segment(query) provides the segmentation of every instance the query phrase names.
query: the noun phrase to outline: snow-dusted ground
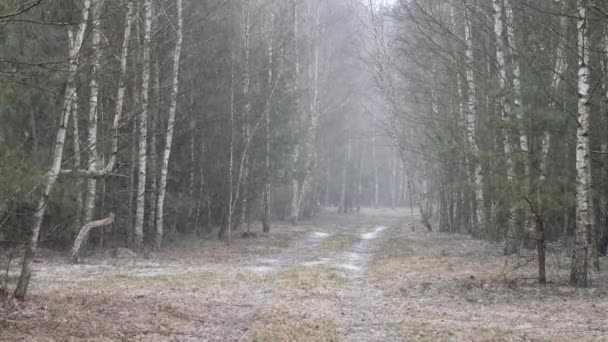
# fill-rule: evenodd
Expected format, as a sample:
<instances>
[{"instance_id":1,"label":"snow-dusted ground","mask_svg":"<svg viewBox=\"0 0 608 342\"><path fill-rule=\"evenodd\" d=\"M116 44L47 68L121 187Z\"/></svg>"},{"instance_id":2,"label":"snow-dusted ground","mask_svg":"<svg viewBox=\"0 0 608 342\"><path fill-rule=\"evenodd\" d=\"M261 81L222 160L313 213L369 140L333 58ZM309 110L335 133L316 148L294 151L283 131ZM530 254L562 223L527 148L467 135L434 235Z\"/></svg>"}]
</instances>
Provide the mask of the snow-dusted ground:
<instances>
[{"instance_id":1,"label":"snow-dusted ground","mask_svg":"<svg viewBox=\"0 0 608 342\"><path fill-rule=\"evenodd\" d=\"M367 209L361 214L341 215L326 213L319 220L298 226L275 225L270 236L260 235L251 239L234 239L231 247L216 241L186 243L145 259L88 258L80 265L70 265L61 257L37 259L30 299L24 303L7 301L0 304L0 341L76 340L99 341L392 341L412 340L433 341L453 340L506 341L533 340L601 340L608 335L605 314L608 310L607 271L592 274L594 287L576 290L567 286L568 254L566 249L550 249L548 274L550 283L542 289L529 279L534 276L535 264L524 258L506 258L500 255L500 246L458 235L428 233L416 224L409 210Z\"/></svg>"}]
</instances>

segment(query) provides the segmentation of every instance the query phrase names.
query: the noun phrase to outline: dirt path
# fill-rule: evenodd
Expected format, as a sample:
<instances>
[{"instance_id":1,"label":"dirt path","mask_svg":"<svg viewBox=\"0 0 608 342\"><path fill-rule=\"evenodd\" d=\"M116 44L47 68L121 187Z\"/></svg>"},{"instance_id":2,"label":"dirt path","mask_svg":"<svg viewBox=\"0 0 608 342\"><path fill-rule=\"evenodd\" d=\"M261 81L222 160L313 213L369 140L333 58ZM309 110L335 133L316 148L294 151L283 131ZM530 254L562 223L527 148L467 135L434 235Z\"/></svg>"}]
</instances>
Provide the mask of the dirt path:
<instances>
[{"instance_id":1,"label":"dirt path","mask_svg":"<svg viewBox=\"0 0 608 342\"><path fill-rule=\"evenodd\" d=\"M366 277L368 264L380 247L378 238L388 227L380 226L368 232L361 234L361 241L348 251L341 254L337 259L337 266L347 270L348 282L338 293L341 317L338 326L338 332L341 340L348 341L395 341L400 340L400 336L389 331L383 323L387 321L385 313L387 304L381 291L370 284Z\"/></svg>"}]
</instances>

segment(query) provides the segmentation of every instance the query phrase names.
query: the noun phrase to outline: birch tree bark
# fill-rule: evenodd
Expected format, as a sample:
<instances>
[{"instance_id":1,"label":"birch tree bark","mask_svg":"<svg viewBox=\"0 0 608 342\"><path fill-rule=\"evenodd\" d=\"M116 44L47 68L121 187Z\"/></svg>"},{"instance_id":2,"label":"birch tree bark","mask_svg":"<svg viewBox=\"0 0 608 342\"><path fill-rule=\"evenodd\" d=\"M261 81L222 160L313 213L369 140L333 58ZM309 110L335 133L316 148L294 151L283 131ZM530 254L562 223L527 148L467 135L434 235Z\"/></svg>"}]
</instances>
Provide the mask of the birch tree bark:
<instances>
[{"instance_id":1,"label":"birch tree bark","mask_svg":"<svg viewBox=\"0 0 608 342\"><path fill-rule=\"evenodd\" d=\"M226 236L227 245L231 243L231 234L233 214L234 184L233 176L234 162L234 147L235 133L234 135L235 127L234 116L235 112L234 105L235 96L234 91L234 68L235 60L234 53L235 47L232 45L231 58L230 94L230 107L229 112L230 134L229 149L228 172L228 202L226 218L226 224L221 227L218 233L218 238L223 239L225 234Z\"/></svg>"},{"instance_id":2,"label":"birch tree bark","mask_svg":"<svg viewBox=\"0 0 608 342\"><path fill-rule=\"evenodd\" d=\"M250 138L251 130L250 123L251 109L250 88L251 84L250 65L250 9L250 4L247 2L243 2L243 20L244 18L242 37L243 35L243 62L243 74L242 89L244 101L242 112L242 132L243 150L246 143ZM248 200L249 195L248 191L249 169L250 158L243 152L245 157L239 167L240 171L238 177L242 179L239 191L241 194L241 205L240 218L239 223L247 222L247 229L249 234L250 226L248 218L249 205Z\"/></svg>"},{"instance_id":3,"label":"birch tree bark","mask_svg":"<svg viewBox=\"0 0 608 342\"><path fill-rule=\"evenodd\" d=\"M78 56L84 40L84 35L88 21L91 2L90 0L84 0L82 4L81 15L81 21L77 28L75 33L71 33L71 28L68 29L69 43L69 61L66 86L57 134L53 151L52 164L50 170L47 172L43 192L37 206L34 216L30 239L26 245L20 274L17 286L14 292L15 299L25 299L31 276L31 265L37 247L41 226L53 188L60 172L65 142L67 127L69 122L70 110L72 107L73 96L76 90L75 83L75 77L77 72L79 61Z\"/></svg>"},{"instance_id":4,"label":"birch tree bark","mask_svg":"<svg viewBox=\"0 0 608 342\"><path fill-rule=\"evenodd\" d=\"M504 5L507 22L507 47L511 58L513 78L513 104L519 135L519 150L523 152L528 152L528 140L525 130L525 126L523 122L524 118L524 114L522 98L521 81L519 59L519 54L517 48L517 44L515 40L513 7L512 9L511 0L504 0Z\"/></svg>"},{"instance_id":5,"label":"birch tree bark","mask_svg":"<svg viewBox=\"0 0 608 342\"><path fill-rule=\"evenodd\" d=\"M291 156L292 169L291 172L291 196L290 217L293 224L297 224L299 217L299 205L298 200L299 192L298 169L299 152L300 148L299 141L300 100L300 66L299 43L298 16L297 1L293 0L293 21L294 43L294 53L295 57L294 68L294 76L293 91L295 98L295 113L293 121L293 127L295 140Z\"/></svg>"},{"instance_id":6,"label":"birch tree bark","mask_svg":"<svg viewBox=\"0 0 608 342\"><path fill-rule=\"evenodd\" d=\"M145 211L147 164L147 141L148 137L147 122L149 107L149 95L151 59L150 57L152 25L152 9L151 0L144 0L143 4L144 20L144 38L143 42L142 71L141 102L142 108L139 116L138 129L139 133L138 150L138 170L135 225L134 230L134 247L139 252L143 249L143 230Z\"/></svg>"},{"instance_id":7,"label":"birch tree bark","mask_svg":"<svg viewBox=\"0 0 608 342\"><path fill-rule=\"evenodd\" d=\"M312 60L309 65L310 98L309 109L309 120L304 143L304 172L301 184L299 188L299 194L297 200L297 214L298 218L305 197L309 189L311 181L312 173L316 165L316 139L318 127L318 113L319 83L319 44L318 40L320 27L320 6L318 5L316 10L314 27L311 27L309 38L309 48L312 58ZM307 1L308 5L311 2Z\"/></svg>"},{"instance_id":8,"label":"birch tree bark","mask_svg":"<svg viewBox=\"0 0 608 342\"><path fill-rule=\"evenodd\" d=\"M183 11L182 0L176 0L177 21L176 28L177 39L173 55L172 90L171 88L169 115L165 140L165 145L162 159L158 198L156 206L156 225L155 248L160 249L162 245L163 232L164 202L166 193L167 177L173 137L177 104L177 98L179 87L179 81L180 61L183 38Z\"/></svg>"},{"instance_id":9,"label":"birch tree bark","mask_svg":"<svg viewBox=\"0 0 608 342\"><path fill-rule=\"evenodd\" d=\"M97 139L99 99L99 85L98 81L102 50L100 46L101 33L100 28L100 16L103 0L95 1L91 10L92 16L92 31L91 29L92 48L94 52L90 84L90 98L89 105L88 128L87 169L91 172L97 171L98 166ZM87 186L87 193L84 210L84 222L88 223L92 220L95 207L97 187L97 182L95 178L89 178Z\"/></svg>"},{"instance_id":10,"label":"birch tree bark","mask_svg":"<svg viewBox=\"0 0 608 342\"><path fill-rule=\"evenodd\" d=\"M590 126L589 121L591 103L589 90L590 86L589 51L588 47L589 31L587 13L589 5L589 0L577 0L578 68L578 121L576 145L576 220L575 243L570 276L570 284L576 286L586 286L588 278L588 267L589 235L592 228L591 187L591 161L589 137Z\"/></svg>"},{"instance_id":11,"label":"birch tree bark","mask_svg":"<svg viewBox=\"0 0 608 342\"><path fill-rule=\"evenodd\" d=\"M352 149L351 145L350 132L347 138L347 144L345 151L345 157L343 163L341 185L340 200L339 213L348 213L349 209L349 200L347 191L348 183L348 171L350 167Z\"/></svg>"},{"instance_id":12,"label":"birch tree bark","mask_svg":"<svg viewBox=\"0 0 608 342\"><path fill-rule=\"evenodd\" d=\"M494 18L494 33L496 37L496 56L498 72L498 80L500 91L501 116L504 123L503 136L503 149L507 166L506 171L506 175L507 183L510 188L513 184L513 177L514 171L512 157L512 142L510 138L510 126L512 115L511 99L507 87L507 74L505 58L504 30L503 7L500 0L493 0ZM516 247L514 234L515 218L512 205L509 200L505 200L502 205L507 214L507 225L505 231L505 254L509 255L515 252Z\"/></svg>"},{"instance_id":13,"label":"birch tree bark","mask_svg":"<svg viewBox=\"0 0 608 342\"><path fill-rule=\"evenodd\" d=\"M471 165L471 175L474 192L474 196L472 215L472 231L477 232L485 225L483 205L483 178L481 165L477 159L479 148L476 141L477 103L475 78L473 66L474 60L474 42L470 19L467 13L465 27L465 39L466 49L465 53L466 65L466 82L468 87L467 96L466 127L466 134L469 145L476 157L470 160Z\"/></svg>"},{"instance_id":14,"label":"birch tree bark","mask_svg":"<svg viewBox=\"0 0 608 342\"><path fill-rule=\"evenodd\" d=\"M264 112L265 128L265 152L264 150L265 164L264 180L263 207L262 220L263 232L270 232L270 207L271 185L271 166L270 159L271 123L270 116L271 106L268 106ZM271 28L267 37L268 70L267 79L267 86L269 90L272 87L273 77L273 44L274 22L274 13L271 13L270 24Z\"/></svg>"}]
</instances>

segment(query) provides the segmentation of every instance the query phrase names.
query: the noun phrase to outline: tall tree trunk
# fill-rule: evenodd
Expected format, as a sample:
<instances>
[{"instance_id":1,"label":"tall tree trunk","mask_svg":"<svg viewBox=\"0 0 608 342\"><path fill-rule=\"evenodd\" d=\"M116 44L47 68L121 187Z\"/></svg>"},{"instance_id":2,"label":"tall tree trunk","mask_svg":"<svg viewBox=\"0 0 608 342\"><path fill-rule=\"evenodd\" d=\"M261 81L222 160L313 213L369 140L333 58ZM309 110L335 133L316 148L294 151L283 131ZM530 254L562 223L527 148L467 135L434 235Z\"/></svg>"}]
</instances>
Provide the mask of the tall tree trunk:
<instances>
[{"instance_id":1,"label":"tall tree trunk","mask_svg":"<svg viewBox=\"0 0 608 342\"><path fill-rule=\"evenodd\" d=\"M97 0L93 5L91 10L92 16L92 29L91 33L92 39L92 48L94 52L90 84L90 94L88 126L87 168L90 172L94 172L98 170L99 160L98 162L97 145L98 115L99 107L99 89L98 78L101 59L101 51L100 42L101 36L100 19L102 0ZM97 182L95 178L89 178L87 186L87 193L84 210L84 223L92 222L96 202Z\"/></svg>"},{"instance_id":2,"label":"tall tree trunk","mask_svg":"<svg viewBox=\"0 0 608 342\"><path fill-rule=\"evenodd\" d=\"M500 95L501 113L502 121L505 123L503 131L503 149L507 166L506 171L506 179L508 187L513 186L513 179L514 171L512 157L512 142L510 138L511 129L509 125L512 118L512 110L510 92L507 88L507 74L505 58L505 45L503 41L504 26L503 13L503 8L501 5L501 0L493 0L494 14L494 33L496 37L496 56L498 71L498 81L500 89ZM514 231L515 225L515 217L512 204L509 199L505 199L502 204L507 216L505 234L505 245L504 254L509 255L515 253L517 248L516 239Z\"/></svg>"},{"instance_id":3,"label":"tall tree trunk","mask_svg":"<svg viewBox=\"0 0 608 342\"><path fill-rule=\"evenodd\" d=\"M391 196L390 200L391 208L394 209L396 204L397 189L397 173L398 167L397 156L397 152L395 152L392 158L391 177L391 189L390 196Z\"/></svg>"},{"instance_id":4,"label":"tall tree trunk","mask_svg":"<svg viewBox=\"0 0 608 342\"><path fill-rule=\"evenodd\" d=\"M78 94L76 89L72 99L71 108L71 112L73 131L72 137L74 153L74 169L82 169L81 153L80 140L79 117L78 113L79 109L78 102ZM76 213L74 225L77 231L82 225L82 217L84 204L83 197L83 180L79 176L76 180L76 187L77 191L76 196Z\"/></svg>"},{"instance_id":5,"label":"tall tree trunk","mask_svg":"<svg viewBox=\"0 0 608 342\"><path fill-rule=\"evenodd\" d=\"M591 165L589 135L590 126L589 121L591 103L589 90L590 86L589 54L588 45L589 33L587 13L589 0L577 0L578 22L577 26L578 36L578 120L576 152L576 222L575 243L570 278L570 284L577 286L587 286L589 239L589 234L592 228L591 187Z\"/></svg>"},{"instance_id":6,"label":"tall tree trunk","mask_svg":"<svg viewBox=\"0 0 608 342\"><path fill-rule=\"evenodd\" d=\"M557 97L564 73L567 69L568 65L566 46L566 40L570 19L567 15L570 0L561 0L561 10L559 40L556 50L555 64L553 68L554 72L552 76L551 85L551 89ZM549 151L551 144L551 135L549 130L546 130L543 135L541 149L540 180L544 181L548 163ZM556 108L554 99L549 106L551 108Z\"/></svg>"},{"instance_id":7,"label":"tall tree trunk","mask_svg":"<svg viewBox=\"0 0 608 342\"><path fill-rule=\"evenodd\" d=\"M145 213L147 168L147 145L148 133L147 122L150 105L149 104L150 72L151 64L150 59L152 24L152 7L151 0L144 0L143 6L144 16L144 37L143 46L142 69L141 103L142 107L138 125L139 129L138 169L137 204L134 232L135 237L134 246L139 253L143 247L143 229Z\"/></svg>"},{"instance_id":8,"label":"tall tree trunk","mask_svg":"<svg viewBox=\"0 0 608 342\"><path fill-rule=\"evenodd\" d=\"M241 180L240 190L239 188L241 204L240 218L239 222L247 222L247 229L250 234L250 224L248 219L249 205L249 167L250 159L244 150L251 133L250 120L251 109L250 86L251 83L250 68L250 6L249 2L243 2L243 19L244 19L242 36L243 44L243 75L242 88L244 101L242 113L243 128L242 132L243 152L244 158L239 168L241 171L238 176Z\"/></svg>"},{"instance_id":9,"label":"tall tree trunk","mask_svg":"<svg viewBox=\"0 0 608 342\"><path fill-rule=\"evenodd\" d=\"M149 194L147 197L148 204L147 223L148 227L156 227L156 220L158 193L158 145L158 139L157 137L160 132L160 127L159 123L161 119L161 100L160 89L161 85L160 76L160 68L158 58L157 58L154 64L154 82L153 91L154 97L153 102L154 103L153 110L148 111L149 117L148 119L149 123L150 138L149 145L149 170L148 175L149 183Z\"/></svg>"},{"instance_id":10,"label":"tall tree trunk","mask_svg":"<svg viewBox=\"0 0 608 342\"><path fill-rule=\"evenodd\" d=\"M467 140L473 151L476 155L471 162L471 176L474 192L473 208L472 213L473 220L470 228L473 232L478 233L485 223L483 205L483 178L481 164L478 159L479 146L476 140L477 106L475 77L473 68L474 58L474 42L472 30L472 24L469 19L467 12L465 25L466 61L466 82L468 87L467 96L466 129Z\"/></svg>"},{"instance_id":11,"label":"tall tree trunk","mask_svg":"<svg viewBox=\"0 0 608 342\"><path fill-rule=\"evenodd\" d=\"M264 181L263 206L262 220L263 232L270 232L270 207L271 185L271 165L270 161L271 125L270 116L271 106L268 106L264 113L265 127L265 162ZM267 38L268 64L267 86L269 90L272 87L273 77L273 44L274 22L274 15L275 14L271 13L270 25L271 27Z\"/></svg>"},{"instance_id":12,"label":"tall tree trunk","mask_svg":"<svg viewBox=\"0 0 608 342\"><path fill-rule=\"evenodd\" d=\"M373 134L371 142L372 157L373 179L373 204L374 208L377 208L379 204L379 187L378 170L376 150L376 137L374 132Z\"/></svg>"},{"instance_id":13,"label":"tall tree trunk","mask_svg":"<svg viewBox=\"0 0 608 342\"><path fill-rule=\"evenodd\" d=\"M156 226L155 247L157 250L161 248L163 235L164 201L166 193L167 177L173 137L177 104L177 98L179 87L179 79L180 61L183 38L183 13L182 0L176 0L177 20L177 26L176 31L177 39L173 56L172 91L171 89L169 115L165 140L165 146L163 154L159 187L159 191L156 212Z\"/></svg>"},{"instance_id":14,"label":"tall tree trunk","mask_svg":"<svg viewBox=\"0 0 608 342\"><path fill-rule=\"evenodd\" d=\"M507 23L507 47L509 52L512 65L513 99L514 112L517 120L517 127L519 142L519 147L520 151L524 152L528 151L528 141L524 121L524 113L522 95L519 59L519 55L515 38L514 27L514 20L513 9L511 3L512 0L504 0L504 4Z\"/></svg>"},{"instance_id":15,"label":"tall tree trunk","mask_svg":"<svg viewBox=\"0 0 608 342\"><path fill-rule=\"evenodd\" d=\"M234 89L234 67L235 59L234 55L235 47L232 45L231 58L231 67L230 90L230 111L229 109L230 117L230 137L229 150L228 173L228 203L226 219L226 224L221 227L218 233L219 239L223 239L225 234L227 243L231 244L231 235L233 214L234 208L233 204L234 194L234 182L233 178L234 160L235 121L234 119L235 109L234 96L235 98Z\"/></svg>"},{"instance_id":16,"label":"tall tree trunk","mask_svg":"<svg viewBox=\"0 0 608 342\"><path fill-rule=\"evenodd\" d=\"M351 145L350 132L347 138L347 143L343 165L342 173L341 188L341 192L339 212L342 213L347 213L349 209L349 195L347 191L348 185L348 170L350 169L351 155L352 154L351 149Z\"/></svg>"},{"instance_id":17,"label":"tall tree trunk","mask_svg":"<svg viewBox=\"0 0 608 342\"><path fill-rule=\"evenodd\" d=\"M299 193L298 166L300 145L299 144L299 137L300 107L300 67L299 44L298 21L298 16L297 1L293 0L293 21L294 43L294 52L295 58L293 91L295 98L295 113L293 121L293 126L295 141L292 152L291 157L292 168L291 173L291 196L290 217L293 224L297 224L299 219L299 205L298 201Z\"/></svg>"},{"instance_id":18,"label":"tall tree trunk","mask_svg":"<svg viewBox=\"0 0 608 342\"><path fill-rule=\"evenodd\" d=\"M84 0L81 15L81 21L75 33L68 31L69 39L69 62L67 78L67 85L65 90L61 115L53 152L52 164L50 170L46 173L45 185L34 215L30 238L26 246L19 278L17 286L14 293L15 298L21 299L25 298L31 277L31 266L37 246L42 223L51 194L53 188L61 170L61 166L64 149L66 133L69 122L70 111L72 107L73 96L76 90L75 81L75 77L78 69L79 59L79 54L84 40L84 36L89 16L90 0Z\"/></svg>"},{"instance_id":19,"label":"tall tree trunk","mask_svg":"<svg viewBox=\"0 0 608 342\"><path fill-rule=\"evenodd\" d=\"M314 26L309 23L309 37L308 44L311 60L308 66L309 94L309 119L305 137L304 146L305 152L303 156L304 164L304 172L301 184L299 189L298 204L298 215L303 203L306 195L311 185L313 172L316 166L316 141L318 125L318 109L319 87L319 43L318 41L320 33L320 6L317 5L314 18ZM311 15L310 0L307 0L309 22Z\"/></svg>"}]
</instances>

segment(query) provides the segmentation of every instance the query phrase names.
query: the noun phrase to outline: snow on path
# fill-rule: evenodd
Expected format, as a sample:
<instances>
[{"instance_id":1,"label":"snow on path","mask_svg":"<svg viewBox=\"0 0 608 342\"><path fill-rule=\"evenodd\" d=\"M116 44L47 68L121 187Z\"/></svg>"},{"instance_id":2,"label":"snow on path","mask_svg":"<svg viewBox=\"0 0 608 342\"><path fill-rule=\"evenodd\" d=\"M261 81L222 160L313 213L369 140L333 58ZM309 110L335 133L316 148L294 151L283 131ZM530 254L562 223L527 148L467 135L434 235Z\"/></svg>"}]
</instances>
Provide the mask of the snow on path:
<instances>
[{"instance_id":1,"label":"snow on path","mask_svg":"<svg viewBox=\"0 0 608 342\"><path fill-rule=\"evenodd\" d=\"M245 268L258 274L266 274L277 270L283 267L301 264L306 264L306 259L310 257L311 253L310 252L315 250L323 240L332 235L325 232L313 232L306 238L296 243L293 247L289 248L273 258L261 258L257 260L254 266Z\"/></svg>"},{"instance_id":2,"label":"snow on path","mask_svg":"<svg viewBox=\"0 0 608 342\"><path fill-rule=\"evenodd\" d=\"M338 320L338 332L341 340L346 341L401 341L402 337L395 332L386 329L386 324L391 321L386 316L386 304L382 291L368 284L365 273L369 262L380 247L380 243L376 240L388 227L380 226L371 231L361 234L361 241L354 246L348 251L343 252L336 257L335 265L344 270L347 277L350 281L338 292L341 319Z\"/></svg>"}]
</instances>

